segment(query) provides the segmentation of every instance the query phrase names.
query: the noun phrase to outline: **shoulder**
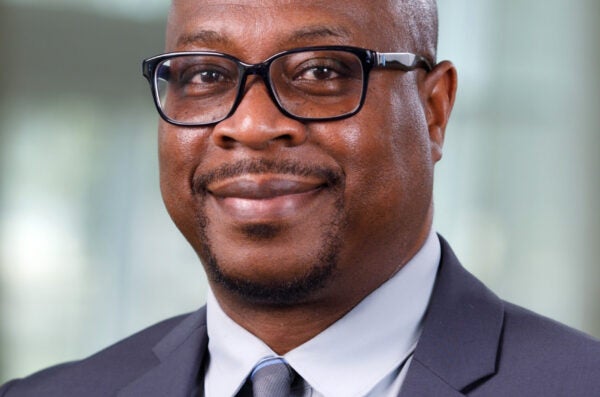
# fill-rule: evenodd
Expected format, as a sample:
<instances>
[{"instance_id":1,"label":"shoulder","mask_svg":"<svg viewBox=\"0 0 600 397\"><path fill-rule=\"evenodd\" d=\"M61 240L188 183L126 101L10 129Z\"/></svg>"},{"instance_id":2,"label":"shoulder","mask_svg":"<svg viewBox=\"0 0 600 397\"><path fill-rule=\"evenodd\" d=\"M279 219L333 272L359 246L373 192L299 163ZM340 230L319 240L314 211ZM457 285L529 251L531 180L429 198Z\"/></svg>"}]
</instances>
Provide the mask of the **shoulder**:
<instances>
[{"instance_id":1,"label":"shoulder","mask_svg":"<svg viewBox=\"0 0 600 397\"><path fill-rule=\"evenodd\" d=\"M593 390L600 390L600 342L592 337L555 321L510 303L505 303L504 325L500 343L495 376L481 386L477 391L484 395L497 395L497 393L508 393L515 396L526 395L565 396L587 396Z\"/></svg>"},{"instance_id":2,"label":"shoulder","mask_svg":"<svg viewBox=\"0 0 600 397\"><path fill-rule=\"evenodd\" d=\"M414 370L412 388L423 387L425 378L430 384L435 379L442 379L445 384L471 396L588 396L592 390L600 390L600 342L589 336L538 314L502 300L466 270L462 266L446 242L441 238L442 258L435 286L423 327L423 332L413 358L421 364L420 371Z\"/></svg>"},{"instance_id":3,"label":"shoulder","mask_svg":"<svg viewBox=\"0 0 600 397\"><path fill-rule=\"evenodd\" d=\"M112 395L120 388L127 384L156 363L158 359L153 348L190 315L182 315L162 321L139 332L85 359L58 365L41 371L22 379L11 381L0 388L0 396L81 396L103 396Z\"/></svg>"},{"instance_id":4,"label":"shoulder","mask_svg":"<svg viewBox=\"0 0 600 397\"><path fill-rule=\"evenodd\" d=\"M511 361L517 361L546 368L559 368L563 373L577 371L582 375L581 371L585 366L594 371L600 384L600 342L592 337L555 321L510 303L505 303L505 311L503 341L502 351L503 355L502 360Z\"/></svg>"}]
</instances>

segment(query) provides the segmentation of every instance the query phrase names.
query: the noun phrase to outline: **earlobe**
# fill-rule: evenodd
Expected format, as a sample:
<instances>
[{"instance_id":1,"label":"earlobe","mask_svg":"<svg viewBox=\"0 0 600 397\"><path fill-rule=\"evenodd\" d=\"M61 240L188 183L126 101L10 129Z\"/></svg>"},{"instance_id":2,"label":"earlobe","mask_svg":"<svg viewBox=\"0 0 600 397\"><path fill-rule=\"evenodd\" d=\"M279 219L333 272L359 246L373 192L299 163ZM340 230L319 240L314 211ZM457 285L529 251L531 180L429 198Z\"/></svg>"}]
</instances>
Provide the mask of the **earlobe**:
<instances>
[{"instance_id":1,"label":"earlobe","mask_svg":"<svg viewBox=\"0 0 600 397\"><path fill-rule=\"evenodd\" d=\"M457 73L453 64L448 61L442 61L425 77L422 94L424 94L423 103L425 107L431 145L431 149L432 159L436 162L441 159L446 127L454 104L457 85Z\"/></svg>"}]
</instances>

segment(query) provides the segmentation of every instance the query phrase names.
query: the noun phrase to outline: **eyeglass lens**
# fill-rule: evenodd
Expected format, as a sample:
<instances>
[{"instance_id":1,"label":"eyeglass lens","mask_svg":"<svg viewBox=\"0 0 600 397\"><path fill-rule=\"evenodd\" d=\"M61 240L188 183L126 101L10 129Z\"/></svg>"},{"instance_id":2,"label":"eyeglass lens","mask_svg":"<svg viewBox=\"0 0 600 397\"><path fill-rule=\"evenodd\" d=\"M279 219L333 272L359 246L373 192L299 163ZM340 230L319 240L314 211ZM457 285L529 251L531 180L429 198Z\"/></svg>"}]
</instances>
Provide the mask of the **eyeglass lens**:
<instances>
[{"instance_id":1,"label":"eyeglass lens","mask_svg":"<svg viewBox=\"0 0 600 397\"><path fill-rule=\"evenodd\" d=\"M360 105L363 93L363 68L361 60L352 52L337 50L319 50L285 54L273 59L270 64L267 84L271 85L272 92L279 106L294 116L311 119L322 119L336 117L354 112ZM184 124L207 124L219 121L226 117L234 107L240 90L244 67L233 59L218 55L184 55L170 58L159 63L156 69L156 76L159 104L163 112L168 118Z\"/></svg>"}]
</instances>

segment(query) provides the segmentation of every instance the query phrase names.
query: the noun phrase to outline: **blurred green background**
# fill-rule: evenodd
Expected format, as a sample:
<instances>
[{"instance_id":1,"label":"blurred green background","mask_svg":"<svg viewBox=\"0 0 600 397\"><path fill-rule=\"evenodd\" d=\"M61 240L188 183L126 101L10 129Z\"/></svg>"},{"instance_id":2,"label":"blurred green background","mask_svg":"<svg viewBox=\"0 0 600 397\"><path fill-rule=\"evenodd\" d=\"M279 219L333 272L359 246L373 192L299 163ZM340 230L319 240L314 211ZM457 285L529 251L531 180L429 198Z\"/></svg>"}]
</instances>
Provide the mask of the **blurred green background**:
<instances>
[{"instance_id":1,"label":"blurred green background","mask_svg":"<svg viewBox=\"0 0 600 397\"><path fill-rule=\"evenodd\" d=\"M203 304L206 282L199 261L172 224L162 205L158 185L156 131L157 118L146 83L139 72L141 59L162 51L167 0L4 0L0 5L0 332L0 382L58 362L84 357L135 331L168 316L192 310ZM444 158L436 173L436 229L451 242L465 266L505 298L600 337L599 201L600 87L599 2L595 0L440 0L440 59L452 59L458 68L460 84L457 104L448 130Z\"/></svg>"}]
</instances>

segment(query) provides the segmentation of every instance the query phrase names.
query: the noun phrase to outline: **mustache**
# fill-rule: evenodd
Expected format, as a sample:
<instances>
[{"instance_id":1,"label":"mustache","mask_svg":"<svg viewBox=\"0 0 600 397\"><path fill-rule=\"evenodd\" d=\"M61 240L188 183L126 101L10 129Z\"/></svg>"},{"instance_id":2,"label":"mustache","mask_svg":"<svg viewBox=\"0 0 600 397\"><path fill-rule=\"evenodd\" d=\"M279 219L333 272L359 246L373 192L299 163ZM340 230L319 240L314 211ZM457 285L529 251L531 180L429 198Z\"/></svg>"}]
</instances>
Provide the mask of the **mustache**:
<instances>
[{"instance_id":1,"label":"mustache","mask_svg":"<svg viewBox=\"0 0 600 397\"><path fill-rule=\"evenodd\" d=\"M328 187L339 187L343 183L344 175L341 170L338 170L320 166L303 164L299 162L288 160L251 159L247 159L225 164L199 175L194 178L192 186L194 193L206 193L208 185L217 181L249 174L268 174L266 173L311 177L317 177L324 180Z\"/></svg>"}]
</instances>

